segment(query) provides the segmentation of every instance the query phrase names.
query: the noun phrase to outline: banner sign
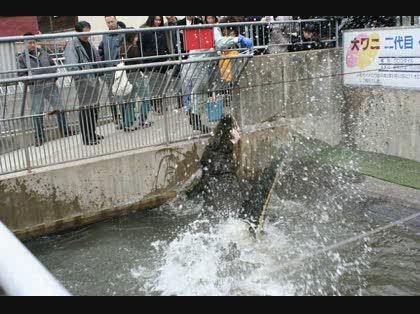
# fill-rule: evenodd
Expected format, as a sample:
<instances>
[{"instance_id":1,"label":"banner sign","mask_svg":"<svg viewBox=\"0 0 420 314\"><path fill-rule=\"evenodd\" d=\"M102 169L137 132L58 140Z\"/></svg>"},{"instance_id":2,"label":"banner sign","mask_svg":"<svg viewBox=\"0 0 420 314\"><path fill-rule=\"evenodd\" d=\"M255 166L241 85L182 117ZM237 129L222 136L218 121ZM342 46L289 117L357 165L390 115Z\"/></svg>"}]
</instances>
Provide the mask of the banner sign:
<instances>
[{"instance_id":1,"label":"banner sign","mask_svg":"<svg viewBox=\"0 0 420 314\"><path fill-rule=\"evenodd\" d=\"M344 84L358 86L380 86L405 89L420 89L420 27L399 28L395 28L363 30L352 30L343 32L343 50L344 54L343 63Z\"/></svg>"}]
</instances>

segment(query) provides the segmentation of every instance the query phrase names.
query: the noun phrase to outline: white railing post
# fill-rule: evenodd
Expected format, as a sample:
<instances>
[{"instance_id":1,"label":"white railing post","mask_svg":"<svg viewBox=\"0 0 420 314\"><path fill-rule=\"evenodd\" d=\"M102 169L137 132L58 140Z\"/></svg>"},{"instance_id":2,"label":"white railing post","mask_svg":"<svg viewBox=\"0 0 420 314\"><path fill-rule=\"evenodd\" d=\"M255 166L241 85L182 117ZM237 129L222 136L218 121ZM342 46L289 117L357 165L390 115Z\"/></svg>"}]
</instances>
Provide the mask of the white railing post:
<instances>
[{"instance_id":1,"label":"white railing post","mask_svg":"<svg viewBox=\"0 0 420 314\"><path fill-rule=\"evenodd\" d=\"M32 254L15 236L1 221L0 224L0 285L2 289L7 295L14 296L70 296L70 294L54 277Z\"/></svg>"}]
</instances>

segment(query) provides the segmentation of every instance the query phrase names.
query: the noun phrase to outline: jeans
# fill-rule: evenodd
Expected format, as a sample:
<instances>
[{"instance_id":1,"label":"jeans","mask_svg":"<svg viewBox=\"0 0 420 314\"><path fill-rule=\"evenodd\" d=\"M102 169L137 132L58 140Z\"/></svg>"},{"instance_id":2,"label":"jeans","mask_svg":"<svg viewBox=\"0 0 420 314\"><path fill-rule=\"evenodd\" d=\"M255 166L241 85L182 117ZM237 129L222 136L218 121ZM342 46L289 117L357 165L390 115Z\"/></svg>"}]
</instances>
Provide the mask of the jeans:
<instances>
[{"instance_id":1,"label":"jeans","mask_svg":"<svg viewBox=\"0 0 420 314\"><path fill-rule=\"evenodd\" d=\"M34 116L33 120L35 128L35 139L39 141L44 141L45 137L43 115L45 107L45 101L47 101L53 109L57 111L56 115L59 129L62 136L68 136L68 132L66 116L62 109L62 105L58 89L54 82L50 82L46 83L41 83L29 86L30 98L30 113Z\"/></svg>"},{"instance_id":2,"label":"jeans","mask_svg":"<svg viewBox=\"0 0 420 314\"><path fill-rule=\"evenodd\" d=\"M140 126L144 125L146 123L148 116L149 110L150 112L151 103L150 99L151 95L149 84L149 78L147 77L140 77L136 80L135 89L135 94L137 99L140 99L140 112L139 116Z\"/></svg>"},{"instance_id":3,"label":"jeans","mask_svg":"<svg viewBox=\"0 0 420 314\"><path fill-rule=\"evenodd\" d=\"M119 105L122 115L122 124L123 128L128 128L132 126L133 126L135 118L135 108L136 102L134 97L132 97L133 93L127 97L124 97L118 96L115 98L117 102Z\"/></svg>"}]
</instances>

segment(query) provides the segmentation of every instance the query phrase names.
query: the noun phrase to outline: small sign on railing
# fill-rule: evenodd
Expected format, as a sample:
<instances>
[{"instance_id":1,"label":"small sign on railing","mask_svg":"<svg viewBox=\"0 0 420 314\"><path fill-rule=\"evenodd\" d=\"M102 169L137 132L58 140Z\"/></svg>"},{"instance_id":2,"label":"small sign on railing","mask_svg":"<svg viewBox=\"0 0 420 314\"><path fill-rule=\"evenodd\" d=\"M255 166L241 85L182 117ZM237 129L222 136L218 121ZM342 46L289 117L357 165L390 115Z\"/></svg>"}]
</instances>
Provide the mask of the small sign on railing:
<instances>
[{"instance_id":1,"label":"small sign on railing","mask_svg":"<svg viewBox=\"0 0 420 314\"><path fill-rule=\"evenodd\" d=\"M203 29L188 29L184 30L184 34L185 50L188 51L199 49L210 49L214 48L214 33L212 28L205 28Z\"/></svg>"}]
</instances>

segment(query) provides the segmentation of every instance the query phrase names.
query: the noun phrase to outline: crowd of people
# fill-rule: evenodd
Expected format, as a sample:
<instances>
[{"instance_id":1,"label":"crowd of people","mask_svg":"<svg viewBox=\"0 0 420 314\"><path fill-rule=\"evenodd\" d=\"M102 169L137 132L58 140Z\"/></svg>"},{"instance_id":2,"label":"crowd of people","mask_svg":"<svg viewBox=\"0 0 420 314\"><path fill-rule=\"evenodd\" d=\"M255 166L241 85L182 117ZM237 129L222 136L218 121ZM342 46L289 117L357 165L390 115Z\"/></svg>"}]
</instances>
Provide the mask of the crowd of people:
<instances>
[{"instance_id":1,"label":"crowd of people","mask_svg":"<svg viewBox=\"0 0 420 314\"><path fill-rule=\"evenodd\" d=\"M92 70L101 67L106 68L172 60L167 56L180 55L184 58L196 59L214 56L226 49L251 49L261 41L268 47L260 48L256 53L275 53L325 48L331 45L322 43L322 25L314 23L306 23L293 30L287 23L266 24L259 28L235 27L217 27L217 23L234 23L254 21L272 21L285 22L298 19L325 18L321 17L269 16L187 16L181 20L174 16L149 16L145 24L139 27L157 28L152 32L108 33L103 36L98 47L93 44L89 35L82 35L92 30L90 24L85 21L78 21L75 26L75 31L82 34L68 41L64 51L65 63L68 71ZM113 121L118 129L130 132L149 127L148 114L152 106L159 115L164 110L160 96L162 92L162 82L169 68L164 66L154 67L145 75L143 70L126 71L126 77L119 76L116 82L116 70L102 75L102 80L106 83ZM206 101L208 86L206 63L196 62L186 70L183 66L173 75L181 77L183 97L178 97L178 108L184 108L190 118L190 123L194 130L209 132L202 122L200 106ZM29 82L28 86L30 94L30 112L34 116L35 146L44 145L45 139L43 116L46 101L57 111L58 126L62 137L71 136L75 133L69 130L55 78L41 82L37 81ZM84 145L97 145L105 138L96 132L100 99L100 87L97 73L74 77L75 86L79 103L79 123ZM185 26L212 23L214 39L214 49L198 49L185 54L184 36L177 37L177 30L159 31L158 28L164 26ZM19 69L28 69L28 59L32 74L41 74L56 73L55 63L47 51L38 46L35 40L27 41L29 56L24 52L18 58ZM130 29L115 16L105 16L104 18L109 30ZM336 25L335 21L342 21L344 17L327 17L331 20L329 25ZM137 99L143 99L138 111L140 115L136 116ZM125 91L114 85L125 83ZM361 25L366 26L366 21L356 21ZM23 77L28 72L19 72ZM28 32L26 36L34 35ZM178 38L182 41L179 45Z\"/></svg>"}]
</instances>

